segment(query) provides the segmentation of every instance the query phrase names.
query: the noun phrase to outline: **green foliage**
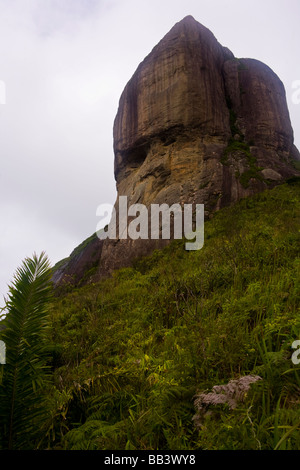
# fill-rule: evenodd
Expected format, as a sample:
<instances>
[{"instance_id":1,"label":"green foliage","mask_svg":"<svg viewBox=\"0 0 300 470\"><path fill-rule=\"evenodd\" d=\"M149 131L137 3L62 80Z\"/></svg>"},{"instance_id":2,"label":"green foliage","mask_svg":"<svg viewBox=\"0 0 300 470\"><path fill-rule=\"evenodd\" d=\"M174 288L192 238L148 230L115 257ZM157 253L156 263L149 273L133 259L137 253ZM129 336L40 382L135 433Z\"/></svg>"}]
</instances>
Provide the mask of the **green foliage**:
<instances>
[{"instance_id":1,"label":"green foliage","mask_svg":"<svg viewBox=\"0 0 300 470\"><path fill-rule=\"evenodd\" d=\"M94 233L75 248L70 255L70 258L72 258L76 256L82 252L89 244L97 238L97 233Z\"/></svg>"},{"instance_id":2,"label":"green foliage","mask_svg":"<svg viewBox=\"0 0 300 470\"><path fill-rule=\"evenodd\" d=\"M260 172L263 168L258 167L256 158L251 154L250 145L254 145L254 141L248 142L245 141L245 137L239 128L237 121L237 115L233 109L231 101L229 97L227 97L227 104L229 112L229 118L231 134L228 144L221 159L221 163L224 165L229 165L229 156L235 160L236 156L239 160L241 157L248 168L241 174L238 169L235 174L236 177L244 188L248 188L250 179L252 178L260 180L264 180ZM239 72L245 69L247 67L238 59L236 59L238 63L238 68ZM241 88L240 90L241 95L245 93Z\"/></svg>"},{"instance_id":3,"label":"green foliage","mask_svg":"<svg viewBox=\"0 0 300 470\"><path fill-rule=\"evenodd\" d=\"M44 422L45 414L45 408L43 398L43 393L47 380L45 344L50 295L50 270L48 258L42 253L38 258L35 254L32 259L27 258L17 270L9 292L9 296L6 306L7 315L3 323L4 329L0 331L0 339L6 344L6 362L2 367L2 379L0 385L0 449L29 449L35 446L40 424Z\"/></svg>"},{"instance_id":4,"label":"green foliage","mask_svg":"<svg viewBox=\"0 0 300 470\"><path fill-rule=\"evenodd\" d=\"M291 158L291 161L294 167L297 171L300 171L300 161L298 160L294 160L296 159Z\"/></svg>"},{"instance_id":5,"label":"green foliage","mask_svg":"<svg viewBox=\"0 0 300 470\"><path fill-rule=\"evenodd\" d=\"M250 159L251 157L250 148L248 144L247 143L238 141L239 140L230 139L230 140L226 149L225 150L225 156L228 157L228 154L231 153L238 151L242 152Z\"/></svg>"},{"instance_id":6,"label":"green foliage","mask_svg":"<svg viewBox=\"0 0 300 470\"><path fill-rule=\"evenodd\" d=\"M235 175L239 180L243 187L248 188L250 179L253 178L263 181L264 179L260 172L263 168L258 167L256 158L251 154L250 150L250 146L245 142L238 141L231 138L224 152L221 162L224 165L228 165L229 156L241 155L242 154L248 167L241 175L238 170Z\"/></svg>"},{"instance_id":7,"label":"green foliage","mask_svg":"<svg viewBox=\"0 0 300 470\"><path fill-rule=\"evenodd\" d=\"M232 136L234 137L236 134L241 135L241 134L236 124L237 116L235 112L234 112L232 108L229 109L230 119L230 127Z\"/></svg>"},{"instance_id":8,"label":"green foliage","mask_svg":"<svg viewBox=\"0 0 300 470\"><path fill-rule=\"evenodd\" d=\"M112 278L61 293L52 303L48 341L52 356L52 383L45 397L48 416L40 428L40 447L50 449L128 449L190 450L203 449L300 449L299 404L300 380L299 367L291 361L293 340L300 339L300 317L299 313L300 283L299 269L300 213L299 181L294 181L244 200L234 206L215 213L213 219L205 223L205 242L202 250L186 252L183 240L176 240L163 250L154 252L150 257L137 260L134 266L117 271ZM196 428L193 419L195 414L194 397L198 393L248 374L258 375L263 379L252 385L243 403L233 410L221 405L206 416L200 428Z\"/></svg>"},{"instance_id":9,"label":"green foliage","mask_svg":"<svg viewBox=\"0 0 300 470\"><path fill-rule=\"evenodd\" d=\"M77 246L72 252L69 257L63 259L56 263L54 267L52 268L53 272L54 272L61 268L67 263L71 260L76 257L90 244L97 238L97 233L94 233ZM101 228L100 232L103 230Z\"/></svg>"}]
</instances>

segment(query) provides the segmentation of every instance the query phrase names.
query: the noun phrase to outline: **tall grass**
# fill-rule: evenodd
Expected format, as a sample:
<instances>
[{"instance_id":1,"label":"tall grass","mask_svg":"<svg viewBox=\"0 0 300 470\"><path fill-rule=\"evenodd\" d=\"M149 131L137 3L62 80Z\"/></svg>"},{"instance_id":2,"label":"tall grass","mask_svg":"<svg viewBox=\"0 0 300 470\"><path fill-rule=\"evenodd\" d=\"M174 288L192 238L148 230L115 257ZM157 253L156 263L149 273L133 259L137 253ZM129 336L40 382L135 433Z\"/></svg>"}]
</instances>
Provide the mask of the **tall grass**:
<instances>
[{"instance_id":1,"label":"tall grass","mask_svg":"<svg viewBox=\"0 0 300 470\"><path fill-rule=\"evenodd\" d=\"M299 366L293 364L291 358L293 341L300 338L299 292L300 184L296 181L241 201L234 207L221 210L205 225L205 241L203 249L197 252L184 251L184 241L177 241L146 259L137 260L133 267L119 270L112 278L85 287L68 289L53 301L49 341L51 346L53 385L48 394L49 419L43 432L43 447L54 449L300 449L299 407L300 391ZM195 427L193 419L195 413L194 398L197 393L247 374L257 374L263 379L254 384L237 408L231 409L225 406L212 407L199 428Z\"/></svg>"}]
</instances>

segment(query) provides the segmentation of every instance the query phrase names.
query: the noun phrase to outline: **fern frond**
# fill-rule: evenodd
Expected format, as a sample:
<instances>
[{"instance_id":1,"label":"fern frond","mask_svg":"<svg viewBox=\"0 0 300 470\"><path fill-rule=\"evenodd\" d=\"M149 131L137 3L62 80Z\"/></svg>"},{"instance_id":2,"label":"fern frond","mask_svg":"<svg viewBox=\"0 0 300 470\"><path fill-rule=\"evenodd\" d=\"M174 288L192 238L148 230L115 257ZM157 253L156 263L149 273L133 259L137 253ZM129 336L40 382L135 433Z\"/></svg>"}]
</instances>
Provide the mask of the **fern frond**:
<instances>
[{"instance_id":1,"label":"fern frond","mask_svg":"<svg viewBox=\"0 0 300 470\"><path fill-rule=\"evenodd\" d=\"M47 377L46 371L45 334L47 326L48 308L51 293L50 280L50 265L46 254L42 253L39 257L35 254L31 258L26 258L16 272L10 287L6 307L7 314L4 323L5 328L0 333L0 338L6 345L6 363L4 367L3 378L0 388L0 447L6 449L16 449L31 448L34 436L44 412L40 391L45 385Z\"/></svg>"}]
</instances>

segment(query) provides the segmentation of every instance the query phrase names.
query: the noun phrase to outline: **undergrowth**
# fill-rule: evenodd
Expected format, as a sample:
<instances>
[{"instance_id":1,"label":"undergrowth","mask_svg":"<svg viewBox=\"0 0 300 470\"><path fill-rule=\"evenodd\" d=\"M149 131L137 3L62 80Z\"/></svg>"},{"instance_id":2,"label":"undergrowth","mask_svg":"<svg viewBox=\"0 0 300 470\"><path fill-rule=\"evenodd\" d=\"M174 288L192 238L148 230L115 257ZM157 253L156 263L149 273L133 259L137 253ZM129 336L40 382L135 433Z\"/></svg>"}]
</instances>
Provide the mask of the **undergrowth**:
<instances>
[{"instance_id":1,"label":"undergrowth","mask_svg":"<svg viewBox=\"0 0 300 470\"><path fill-rule=\"evenodd\" d=\"M300 214L299 180L241 201L233 207L220 210L205 226L205 245L200 251L184 251L184 241L174 241L164 250L155 252L148 258L137 260L132 267L118 270L111 279L60 293L53 303L49 336L53 385L47 392L48 420L40 431L39 448L56 449L250 449L300 449L299 403L300 399L300 367L291 361L293 341L300 339L299 290L299 268ZM263 379L253 384L242 404L232 410L222 404L206 415L201 426L196 428L193 423L195 394L248 374L255 374Z\"/></svg>"}]
</instances>

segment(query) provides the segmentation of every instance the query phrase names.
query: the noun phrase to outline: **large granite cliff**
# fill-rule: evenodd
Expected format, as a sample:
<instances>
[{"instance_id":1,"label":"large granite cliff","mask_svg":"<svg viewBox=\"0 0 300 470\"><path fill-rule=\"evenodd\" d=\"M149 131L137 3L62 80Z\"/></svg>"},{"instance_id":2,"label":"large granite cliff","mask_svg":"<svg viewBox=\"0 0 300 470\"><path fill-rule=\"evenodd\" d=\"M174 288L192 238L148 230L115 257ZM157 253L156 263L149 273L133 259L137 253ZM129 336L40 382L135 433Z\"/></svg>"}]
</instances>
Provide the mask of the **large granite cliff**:
<instances>
[{"instance_id":1,"label":"large granite cliff","mask_svg":"<svg viewBox=\"0 0 300 470\"><path fill-rule=\"evenodd\" d=\"M139 66L122 93L113 129L117 195L116 208L120 196L128 196L128 204L141 203L148 207L152 204L195 203L204 204L206 218L212 217L213 212L242 198L272 187L298 174L293 164L300 156L293 142L293 133L288 110L284 86L275 73L266 65L256 60L235 58L232 52L220 44L211 32L189 15L174 26L154 48ZM155 248L164 246L168 240L99 240L95 236L91 242L93 254L92 264L97 271L96 279L107 275L117 268L129 265L135 257L148 254ZM91 265L90 248L88 243L81 252L61 265L54 275L55 282L69 281L77 282L82 278L85 262L87 267Z\"/></svg>"}]
</instances>

